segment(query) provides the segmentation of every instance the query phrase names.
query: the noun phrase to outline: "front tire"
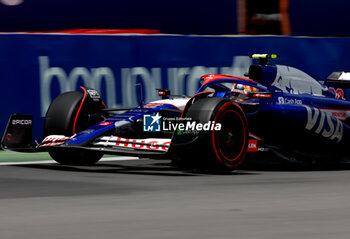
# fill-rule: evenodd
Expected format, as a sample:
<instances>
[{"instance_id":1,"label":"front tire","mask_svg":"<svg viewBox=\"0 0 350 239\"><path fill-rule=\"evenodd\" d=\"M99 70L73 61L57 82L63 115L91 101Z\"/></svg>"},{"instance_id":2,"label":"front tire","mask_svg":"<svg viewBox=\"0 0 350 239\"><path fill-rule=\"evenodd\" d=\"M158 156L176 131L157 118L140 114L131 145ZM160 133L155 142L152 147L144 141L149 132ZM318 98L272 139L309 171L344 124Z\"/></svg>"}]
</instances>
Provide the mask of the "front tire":
<instances>
[{"instance_id":1,"label":"front tire","mask_svg":"<svg viewBox=\"0 0 350 239\"><path fill-rule=\"evenodd\" d=\"M83 116L77 117L78 112L81 107L84 96L83 92L67 92L60 95L54 99L47 111L44 124L44 136L53 135L64 135L68 137L80 131L89 126L86 122L88 122ZM50 151L49 153L52 158L57 162L64 165L92 165L99 161L103 154L99 152L80 151L74 150L63 149L55 151Z\"/></svg>"},{"instance_id":2,"label":"front tire","mask_svg":"<svg viewBox=\"0 0 350 239\"><path fill-rule=\"evenodd\" d=\"M63 165L69 165L84 166L93 165L99 161L103 155L102 153L98 152L91 151L91 152L87 151L69 150L61 150L59 151L53 151L49 152L50 156L57 162Z\"/></svg>"}]
</instances>

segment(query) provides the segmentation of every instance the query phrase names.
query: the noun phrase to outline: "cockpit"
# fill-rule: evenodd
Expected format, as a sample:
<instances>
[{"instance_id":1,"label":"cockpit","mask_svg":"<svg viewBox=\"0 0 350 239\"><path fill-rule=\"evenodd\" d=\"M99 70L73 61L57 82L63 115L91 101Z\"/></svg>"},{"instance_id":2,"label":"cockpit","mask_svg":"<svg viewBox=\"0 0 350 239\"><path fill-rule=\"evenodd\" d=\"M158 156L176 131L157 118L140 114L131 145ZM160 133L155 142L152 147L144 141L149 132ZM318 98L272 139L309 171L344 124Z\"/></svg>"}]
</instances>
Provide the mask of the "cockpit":
<instances>
[{"instance_id":1,"label":"cockpit","mask_svg":"<svg viewBox=\"0 0 350 239\"><path fill-rule=\"evenodd\" d=\"M249 81L246 82L241 80L228 79L226 79L221 80L212 82L202 85L202 86L197 93L202 92L213 92L213 96L216 97L225 97L237 100L245 100L251 98L251 94L253 93L262 92L266 92L266 89L260 88L257 85L257 83Z\"/></svg>"}]
</instances>

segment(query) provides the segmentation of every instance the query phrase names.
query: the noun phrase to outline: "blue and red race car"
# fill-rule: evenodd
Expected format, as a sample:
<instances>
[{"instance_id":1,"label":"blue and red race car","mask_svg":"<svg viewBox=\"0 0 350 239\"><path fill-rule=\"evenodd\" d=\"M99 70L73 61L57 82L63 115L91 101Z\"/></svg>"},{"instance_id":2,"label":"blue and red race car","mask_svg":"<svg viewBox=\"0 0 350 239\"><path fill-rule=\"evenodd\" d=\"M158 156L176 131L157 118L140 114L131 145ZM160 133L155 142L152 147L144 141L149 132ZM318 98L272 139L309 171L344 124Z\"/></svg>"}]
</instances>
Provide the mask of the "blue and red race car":
<instances>
[{"instance_id":1,"label":"blue and red race car","mask_svg":"<svg viewBox=\"0 0 350 239\"><path fill-rule=\"evenodd\" d=\"M313 161L319 159L335 160L348 155L350 131L349 123L350 115L349 89L350 83L350 72L334 72L325 80L316 79L295 68L282 65L269 65L269 59L278 57L273 54L255 54L250 57L260 60L257 64L251 65L247 74L248 78L215 74L201 76L203 82L196 94L191 97L171 95L169 90L157 90L162 99L128 109L122 108L107 108L96 90L82 87L83 92L67 92L60 95L54 100L47 111L44 126L44 139L39 143L31 143L32 116L12 114L1 142L3 149L24 152L49 152L52 158L61 164L78 165L87 165L96 163L104 154L127 155L151 158L168 158L179 164L201 169L223 170L228 171L236 168L242 163L248 152L269 151L288 159L292 158L303 161Z\"/></svg>"}]
</instances>

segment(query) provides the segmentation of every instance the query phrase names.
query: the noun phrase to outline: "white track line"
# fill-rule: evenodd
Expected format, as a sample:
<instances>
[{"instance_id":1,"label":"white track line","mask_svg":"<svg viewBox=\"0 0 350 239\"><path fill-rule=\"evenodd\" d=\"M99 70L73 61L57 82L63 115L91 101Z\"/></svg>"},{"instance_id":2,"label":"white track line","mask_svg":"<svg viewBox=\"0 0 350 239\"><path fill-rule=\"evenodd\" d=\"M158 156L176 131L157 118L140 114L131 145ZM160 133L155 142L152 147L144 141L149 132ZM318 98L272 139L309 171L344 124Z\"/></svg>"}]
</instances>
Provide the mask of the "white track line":
<instances>
[{"instance_id":1,"label":"white track line","mask_svg":"<svg viewBox=\"0 0 350 239\"><path fill-rule=\"evenodd\" d=\"M0 166L18 165L22 165L37 164L49 164L56 163L56 161L52 160L43 160L39 161L35 161L17 162L0 162ZM122 161L133 160L137 160L140 158L136 157L109 157L107 158L103 158L98 162L115 161Z\"/></svg>"}]
</instances>

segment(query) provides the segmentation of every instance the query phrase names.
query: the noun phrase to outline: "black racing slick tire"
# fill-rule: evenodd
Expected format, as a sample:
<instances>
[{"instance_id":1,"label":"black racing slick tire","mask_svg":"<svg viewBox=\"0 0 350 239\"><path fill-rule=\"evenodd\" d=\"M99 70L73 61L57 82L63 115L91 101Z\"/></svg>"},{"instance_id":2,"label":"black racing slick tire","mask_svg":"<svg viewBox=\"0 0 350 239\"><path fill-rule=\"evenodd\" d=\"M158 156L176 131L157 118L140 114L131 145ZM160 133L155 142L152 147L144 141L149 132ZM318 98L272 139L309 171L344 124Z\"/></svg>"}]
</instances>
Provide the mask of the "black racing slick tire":
<instances>
[{"instance_id":1,"label":"black racing slick tire","mask_svg":"<svg viewBox=\"0 0 350 239\"><path fill-rule=\"evenodd\" d=\"M66 92L56 97L49 107L45 117L44 128L44 136L53 135L60 135L71 136L75 133L78 133L80 129L85 127L84 123L84 119L80 118L78 120L77 114L79 113L84 95L82 92ZM57 162L64 165L90 165L94 164L99 161L103 154L99 152L80 151L74 150L62 149L55 151L50 151L49 153L52 158Z\"/></svg>"},{"instance_id":2,"label":"black racing slick tire","mask_svg":"<svg viewBox=\"0 0 350 239\"><path fill-rule=\"evenodd\" d=\"M243 161L247 152L249 132L247 119L241 107L235 103L227 99L219 98L203 98L196 101L186 110L184 117L188 118L201 123L213 122L221 124L220 130L203 131L199 132L199 137L195 145L183 157L182 161L188 160L193 164L195 168L213 171L220 171L222 172L231 171L239 166Z\"/></svg>"},{"instance_id":3,"label":"black racing slick tire","mask_svg":"<svg viewBox=\"0 0 350 239\"><path fill-rule=\"evenodd\" d=\"M56 97L49 107L46 113L44 125L44 136L57 134L58 135L64 135L68 137L74 134L73 130L75 117L78 111L83 98L83 92L66 92Z\"/></svg>"}]
</instances>

